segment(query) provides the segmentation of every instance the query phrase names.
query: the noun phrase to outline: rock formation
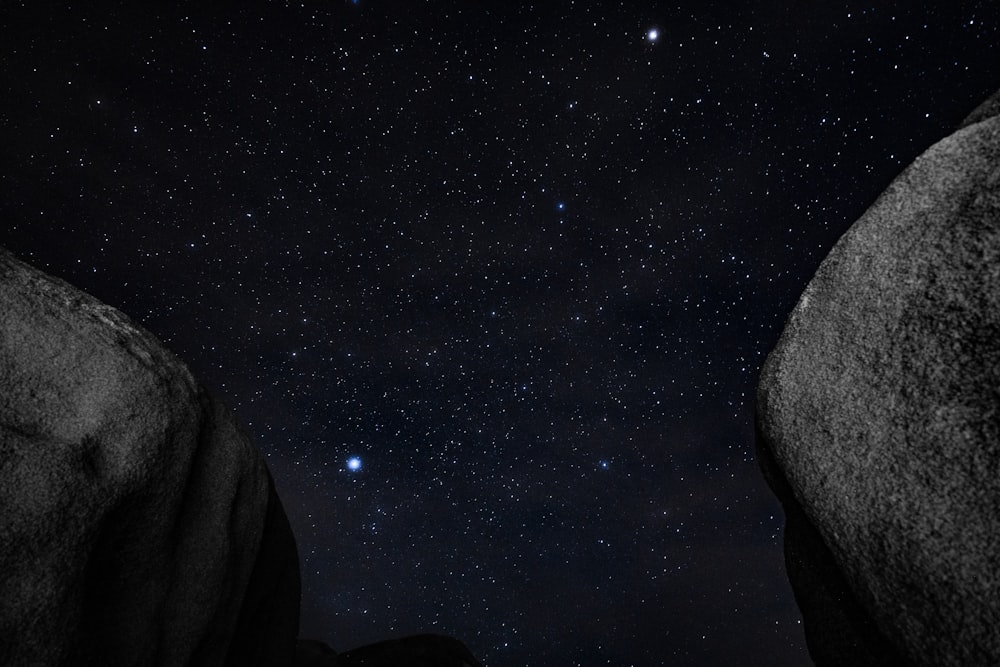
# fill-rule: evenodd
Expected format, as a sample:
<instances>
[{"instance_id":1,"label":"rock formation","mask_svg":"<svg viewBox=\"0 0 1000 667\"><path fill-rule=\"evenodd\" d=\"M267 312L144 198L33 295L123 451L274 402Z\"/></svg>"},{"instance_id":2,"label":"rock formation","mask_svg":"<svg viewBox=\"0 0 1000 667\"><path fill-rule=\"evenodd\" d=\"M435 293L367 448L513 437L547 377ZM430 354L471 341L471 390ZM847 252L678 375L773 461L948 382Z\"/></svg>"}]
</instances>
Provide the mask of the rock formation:
<instances>
[{"instance_id":1,"label":"rock formation","mask_svg":"<svg viewBox=\"0 0 1000 667\"><path fill-rule=\"evenodd\" d=\"M0 478L0 665L290 665L298 628L298 572L293 538L259 453L225 408L200 387L184 365L147 333L117 311L0 251Z\"/></svg>"},{"instance_id":2,"label":"rock formation","mask_svg":"<svg viewBox=\"0 0 1000 667\"><path fill-rule=\"evenodd\" d=\"M767 476L788 510L789 530L785 553L806 623L810 651L818 664L1000 665L1000 120L997 96L977 109L958 131L933 146L904 171L829 253L792 312L782 337L763 368L758 395L759 450Z\"/></svg>"},{"instance_id":3,"label":"rock formation","mask_svg":"<svg viewBox=\"0 0 1000 667\"><path fill-rule=\"evenodd\" d=\"M431 634L423 634L397 639L384 641L353 649L339 655L323 643L309 640L300 641L296 659L296 667L483 667L462 642L450 637Z\"/></svg>"},{"instance_id":4,"label":"rock formation","mask_svg":"<svg viewBox=\"0 0 1000 667\"><path fill-rule=\"evenodd\" d=\"M338 667L393 667L404 664L408 667L482 667L480 662L472 655L463 643L453 638L430 634L425 634L394 640L389 640L351 650L339 656Z\"/></svg>"},{"instance_id":5,"label":"rock formation","mask_svg":"<svg viewBox=\"0 0 1000 667\"><path fill-rule=\"evenodd\" d=\"M320 641L298 641L300 580L295 540L261 455L227 409L198 384L185 366L152 336L120 313L63 282L39 272L0 249L0 468L0 665L7 667L105 666L142 667L341 667L390 665L480 667L462 643L432 634L390 641L338 654Z\"/></svg>"}]
</instances>

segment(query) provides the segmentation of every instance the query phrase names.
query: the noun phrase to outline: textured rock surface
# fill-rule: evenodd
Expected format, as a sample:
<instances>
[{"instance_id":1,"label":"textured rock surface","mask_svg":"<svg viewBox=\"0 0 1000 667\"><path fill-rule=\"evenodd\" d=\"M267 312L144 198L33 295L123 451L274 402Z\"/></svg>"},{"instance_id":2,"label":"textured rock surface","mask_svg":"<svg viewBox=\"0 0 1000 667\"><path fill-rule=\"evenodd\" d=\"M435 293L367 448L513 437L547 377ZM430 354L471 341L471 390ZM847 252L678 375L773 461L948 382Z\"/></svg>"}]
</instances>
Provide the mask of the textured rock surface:
<instances>
[{"instance_id":1,"label":"textured rock surface","mask_svg":"<svg viewBox=\"0 0 1000 667\"><path fill-rule=\"evenodd\" d=\"M259 454L233 420L231 414L199 387L183 364L119 312L65 284L31 268L0 249L0 565L0 665L157 665L290 664L297 630L297 564L291 535Z\"/></svg>"},{"instance_id":2,"label":"textured rock surface","mask_svg":"<svg viewBox=\"0 0 1000 667\"><path fill-rule=\"evenodd\" d=\"M911 165L835 246L802 296L762 372L758 402L762 444L783 474L809 522L815 526L855 597L883 634L911 663L922 665L1000 665L1000 317L1000 121L995 100L981 106L959 131L935 145Z\"/></svg>"},{"instance_id":3,"label":"textured rock surface","mask_svg":"<svg viewBox=\"0 0 1000 667\"><path fill-rule=\"evenodd\" d=\"M770 486L781 501L785 513L784 548L787 574L802 614L806 639L810 654L816 667L904 667L908 663L887 640L852 591L833 555L816 528L803 511L783 473L773 460L767 448L762 446L763 438L757 435L757 459Z\"/></svg>"}]
</instances>

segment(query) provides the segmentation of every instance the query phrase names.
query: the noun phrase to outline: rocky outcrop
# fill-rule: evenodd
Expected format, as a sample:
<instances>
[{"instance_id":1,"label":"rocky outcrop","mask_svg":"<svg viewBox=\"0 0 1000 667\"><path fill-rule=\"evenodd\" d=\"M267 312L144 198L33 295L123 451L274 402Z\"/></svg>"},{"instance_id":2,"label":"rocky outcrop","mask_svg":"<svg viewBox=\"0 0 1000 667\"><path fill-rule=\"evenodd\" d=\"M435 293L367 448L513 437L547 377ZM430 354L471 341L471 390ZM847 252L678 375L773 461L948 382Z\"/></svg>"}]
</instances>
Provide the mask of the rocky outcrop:
<instances>
[{"instance_id":1,"label":"rocky outcrop","mask_svg":"<svg viewBox=\"0 0 1000 667\"><path fill-rule=\"evenodd\" d=\"M260 545L241 605L233 640L227 652L226 667L287 665L295 652L299 626L301 585L297 549L291 528L272 481L269 480L269 492Z\"/></svg>"},{"instance_id":2,"label":"rocky outcrop","mask_svg":"<svg viewBox=\"0 0 1000 667\"><path fill-rule=\"evenodd\" d=\"M394 667L400 665L411 667L482 667L480 662L473 656L462 642L450 637L431 634L424 634L380 642L351 650L338 656L337 667Z\"/></svg>"},{"instance_id":3,"label":"rocky outcrop","mask_svg":"<svg viewBox=\"0 0 1000 667\"><path fill-rule=\"evenodd\" d=\"M916 665L1000 665L1000 314L1000 119L995 96L971 115L962 128L921 155L838 242L807 287L763 369L758 394L759 445L770 480L788 507L791 551L806 543L813 556L826 550L828 560L821 570L789 561L790 574L799 569L799 604L813 596L813 609L835 610L844 621L836 632L878 665L881 656ZM818 664L844 664L831 656L821 619L811 615L803 604L810 649ZM844 584L818 596L802 580L832 565Z\"/></svg>"},{"instance_id":4,"label":"rocky outcrop","mask_svg":"<svg viewBox=\"0 0 1000 667\"><path fill-rule=\"evenodd\" d=\"M185 366L147 333L115 309L0 252L0 478L0 665L290 665L298 627L298 577L294 541L260 455L226 409L196 383Z\"/></svg>"},{"instance_id":5,"label":"rocky outcrop","mask_svg":"<svg viewBox=\"0 0 1000 667\"><path fill-rule=\"evenodd\" d=\"M338 665L336 652L323 642L316 640L303 639L298 641L295 656L294 667L337 667Z\"/></svg>"},{"instance_id":6,"label":"rocky outcrop","mask_svg":"<svg viewBox=\"0 0 1000 667\"><path fill-rule=\"evenodd\" d=\"M296 546L292 531L260 454L226 408L197 383L185 366L152 336L120 313L65 283L31 268L0 248L0 448L0 665L7 667L115 666L130 667L342 667L387 665L481 667L461 641L429 634L384 642L338 654L320 641L298 640L300 583Z\"/></svg>"},{"instance_id":7,"label":"rocky outcrop","mask_svg":"<svg viewBox=\"0 0 1000 667\"><path fill-rule=\"evenodd\" d=\"M314 640L299 640L294 667L483 667L461 641L447 636L431 634L422 634L396 639L383 641L360 647L338 654L325 644Z\"/></svg>"},{"instance_id":8,"label":"rocky outcrop","mask_svg":"<svg viewBox=\"0 0 1000 667\"><path fill-rule=\"evenodd\" d=\"M805 634L810 654L816 667L905 667L907 662L885 637L852 591L844 574L820 533L799 504L791 487L780 468L773 460L762 436L757 432L757 459L768 483L780 500L785 514L784 537L784 551L787 574L803 618Z\"/></svg>"}]
</instances>

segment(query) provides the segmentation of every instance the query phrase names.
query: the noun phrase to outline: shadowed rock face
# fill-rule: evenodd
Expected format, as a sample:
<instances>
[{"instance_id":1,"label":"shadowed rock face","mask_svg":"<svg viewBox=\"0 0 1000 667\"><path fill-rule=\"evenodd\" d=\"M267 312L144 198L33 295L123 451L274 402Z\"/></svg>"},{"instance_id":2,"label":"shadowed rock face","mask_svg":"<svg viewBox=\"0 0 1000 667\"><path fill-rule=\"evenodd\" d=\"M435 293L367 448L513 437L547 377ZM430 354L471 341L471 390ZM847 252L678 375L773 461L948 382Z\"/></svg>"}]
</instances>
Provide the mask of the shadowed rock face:
<instances>
[{"instance_id":1,"label":"shadowed rock face","mask_svg":"<svg viewBox=\"0 0 1000 667\"><path fill-rule=\"evenodd\" d=\"M904 667L907 663L885 637L852 591L836 560L817 529L800 506L784 474L774 461L758 432L757 441L757 459L768 483L781 502L785 513L784 550L787 573L798 605L802 613L807 644L816 667Z\"/></svg>"},{"instance_id":2,"label":"shadowed rock face","mask_svg":"<svg viewBox=\"0 0 1000 667\"><path fill-rule=\"evenodd\" d=\"M481 667L461 641L433 634L383 642L338 654L320 641L296 641L299 622L299 567L293 534L261 456L226 408L205 391L178 359L122 314L65 283L29 267L0 248L0 480L0 665L7 667L105 666L348 667L383 665Z\"/></svg>"},{"instance_id":3,"label":"shadowed rock face","mask_svg":"<svg viewBox=\"0 0 1000 667\"><path fill-rule=\"evenodd\" d=\"M960 130L922 154L839 241L806 289L762 371L758 395L759 445L769 478L788 510L789 568L805 618L811 653L818 664L844 664L831 657L822 608L847 618L845 636L874 661L859 664L885 664L881 656L918 665L1000 665L1000 297L1000 104L996 95L971 114ZM815 595L818 584L804 585L823 558L842 575L843 587L829 595Z\"/></svg>"},{"instance_id":4,"label":"shadowed rock face","mask_svg":"<svg viewBox=\"0 0 1000 667\"><path fill-rule=\"evenodd\" d=\"M125 316L81 292L22 263L0 249L0 527L0 665L290 665L298 622L298 578L294 542L260 456L227 410L200 387L183 364Z\"/></svg>"}]
</instances>

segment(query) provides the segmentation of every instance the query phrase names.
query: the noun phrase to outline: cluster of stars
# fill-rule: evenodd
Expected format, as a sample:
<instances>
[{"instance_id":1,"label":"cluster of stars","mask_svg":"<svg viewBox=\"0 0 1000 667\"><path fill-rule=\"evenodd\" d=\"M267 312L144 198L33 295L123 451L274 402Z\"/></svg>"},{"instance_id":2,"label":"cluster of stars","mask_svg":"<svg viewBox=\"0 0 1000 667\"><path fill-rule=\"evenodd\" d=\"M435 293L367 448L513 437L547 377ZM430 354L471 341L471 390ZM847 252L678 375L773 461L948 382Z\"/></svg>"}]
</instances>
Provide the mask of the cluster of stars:
<instances>
[{"instance_id":1,"label":"cluster of stars","mask_svg":"<svg viewBox=\"0 0 1000 667\"><path fill-rule=\"evenodd\" d=\"M753 461L752 401L757 372L806 281L829 247L908 160L951 128L994 85L998 20L954 6L853 12L831 3L782 9L783 22L768 24L751 5L690 10L662 3L509 3L495 9L457 0L391 6L350 0L342 3L278 4L263 14L248 2L219 19L217 8L116 14L75 3L55 25L39 3L14 3L0 18L51 31L6 31L0 77L6 130L0 244L127 312L157 335L233 406L266 454L303 557L303 635L327 639L338 651L369 641L428 631L457 635L490 664L731 664L805 663L805 645L782 565L781 516Z\"/></svg>"}]
</instances>

